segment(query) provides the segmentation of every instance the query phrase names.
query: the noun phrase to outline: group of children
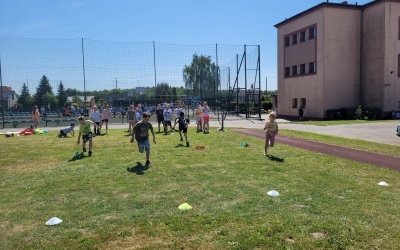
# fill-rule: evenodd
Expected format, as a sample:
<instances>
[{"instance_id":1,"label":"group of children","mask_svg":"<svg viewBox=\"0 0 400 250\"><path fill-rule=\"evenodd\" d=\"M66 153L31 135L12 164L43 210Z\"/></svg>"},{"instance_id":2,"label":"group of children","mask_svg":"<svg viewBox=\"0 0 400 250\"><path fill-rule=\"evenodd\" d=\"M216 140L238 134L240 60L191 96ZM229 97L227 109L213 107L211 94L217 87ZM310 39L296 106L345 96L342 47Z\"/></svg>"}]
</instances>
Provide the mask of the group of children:
<instances>
[{"instance_id":1,"label":"group of children","mask_svg":"<svg viewBox=\"0 0 400 250\"><path fill-rule=\"evenodd\" d=\"M96 135L100 135L103 124L105 124L106 129L106 133L104 134L107 134L108 130L108 124L109 120L112 116L112 113L110 109L108 104L103 104L100 110L97 106L93 105L90 111L90 116L92 117L93 121L97 126L98 127L95 126L94 130L94 134Z\"/></svg>"},{"instance_id":2,"label":"group of children","mask_svg":"<svg viewBox=\"0 0 400 250\"><path fill-rule=\"evenodd\" d=\"M200 132L209 133L209 127L210 113L211 111L208 105L207 106L207 102L205 102L204 101L203 106L200 104L199 103L195 110L196 120L197 128L197 132Z\"/></svg>"},{"instance_id":3,"label":"group of children","mask_svg":"<svg viewBox=\"0 0 400 250\"><path fill-rule=\"evenodd\" d=\"M146 165L150 165L150 153L149 130L151 133L153 138L153 142L156 143L155 135L153 126L149 121L151 115L147 112L139 113L140 107L136 111L131 104L130 109L127 113L127 117L129 124L129 135L131 135L130 143L133 143L136 139L138 147L140 153L146 152ZM178 123L180 139L182 142L185 137L186 145L189 148L189 143L187 135L187 130L190 120L185 118L184 113L180 106L177 106L176 111L179 116L175 120L172 128L171 123L172 112L168 103L163 111L161 105L158 105L156 113L159 132L160 132L160 125L163 124L165 133L167 133L168 125L171 129L171 135L173 132L176 125ZM92 140L93 134L91 130L91 125L94 124L94 130L99 132L101 124L99 122L87 120L83 115L78 118L79 124L79 133L77 142L78 146L82 137L83 147L83 152L86 152L86 143L89 142L89 148L88 155L91 156L93 143ZM276 121L276 114L271 111L269 118L264 127L265 135L264 155L267 156L268 147L274 147L275 136L278 134L278 124ZM209 130L209 109L206 103L203 108L200 104L196 109L197 123L197 130L200 130L199 125L201 122L203 132ZM60 130L59 137L67 137L68 132L73 136L75 124L73 122L71 125ZM200 109L203 120L199 120L200 114Z\"/></svg>"}]
</instances>

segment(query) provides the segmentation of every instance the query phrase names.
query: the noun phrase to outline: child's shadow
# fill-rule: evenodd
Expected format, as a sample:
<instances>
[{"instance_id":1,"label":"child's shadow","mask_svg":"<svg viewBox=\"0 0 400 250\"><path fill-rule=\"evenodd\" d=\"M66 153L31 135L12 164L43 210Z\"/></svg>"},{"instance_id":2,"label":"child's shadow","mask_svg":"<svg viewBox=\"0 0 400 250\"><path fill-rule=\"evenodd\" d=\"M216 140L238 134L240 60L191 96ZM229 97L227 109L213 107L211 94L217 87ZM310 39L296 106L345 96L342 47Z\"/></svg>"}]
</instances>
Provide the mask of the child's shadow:
<instances>
[{"instance_id":1,"label":"child's shadow","mask_svg":"<svg viewBox=\"0 0 400 250\"><path fill-rule=\"evenodd\" d=\"M83 155L85 154L82 152L78 154L75 154L75 156L68 160L69 162L74 161L80 160L84 158L84 157L88 157Z\"/></svg>"},{"instance_id":2,"label":"child's shadow","mask_svg":"<svg viewBox=\"0 0 400 250\"><path fill-rule=\"evenodd\" d=\"M272 161L283 162L284 162L284 159L282 158L277 157L270 154L266 156Z\"/></svg>"},{"instance_id":3,"label":"child's shadow","mask_svg":"<svg viewBox=\"0 0 400 250\"><path fill-rule=\"evenodd\" d=\"M137 162L136 166L132 167L128 167L127 170L129 172L136 173L138 175L144 175L145 171L149 169L150 167L150 166L146 164L147 165L142 165L142 163L141 162Z\"/></svg>"}]
</instances>

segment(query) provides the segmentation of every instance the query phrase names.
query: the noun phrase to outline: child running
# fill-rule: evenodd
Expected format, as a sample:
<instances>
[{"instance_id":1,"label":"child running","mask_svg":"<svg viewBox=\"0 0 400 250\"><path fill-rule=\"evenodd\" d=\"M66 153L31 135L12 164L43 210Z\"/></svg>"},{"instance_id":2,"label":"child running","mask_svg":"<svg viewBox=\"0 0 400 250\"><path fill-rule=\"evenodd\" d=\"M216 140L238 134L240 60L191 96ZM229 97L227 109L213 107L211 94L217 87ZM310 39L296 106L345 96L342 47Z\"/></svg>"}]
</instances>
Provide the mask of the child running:
<instances>
[{"instance_id":1,"label":"child running","mask_svg":"<svg viewBox=\"0 0 400 250\"><path fill-rule=\"evenodd\" d=\"M83 152L86 152L86 148L85 146L87 141L89 141L89 151L88 155L91 156L92 154L92 145L93 145L92 141L92 137L93 135L91 129L91 125L93 124L97 129L98 127L99 126L95 123L89 120L86 120L85 117L81 116L78 119L79 123L80 123L78 140L77 143L79 146L81 137L82 135L83 147Z\"/></svg>"},{"instance_id":2,"label":"child running","mask_svg":"<svg viewBox=\"0 0 400 250\"><path fill-rule=\"evenodd\" d=\"M75 123L71 123L70 126L64 128L60 130L60 132L58 136L60 138L66 138L68 137L68 133L70 133L73 137L74 135L74 133Z\"/></svg>"},{"instance_id":3,"label":"child running","mask_svg":"<svg viewBox=\"0 0 400 250\"><path fill-rule=\"evenodd\" d=\"M187 130L189 122L190 122L189 119L185 119L184 114L184 112L181 112L178 120L179 132L180 137L180 141L183 141L182 134L183 133L186 142L186 146L189 147L189 143L187 135Z\"/></svg>"},{"instance_id":4,"label":"child running","mask_svg":"<svg viewBox=\"0 0 400 250\"><path fill-rule=\"evenodd\" d=\"M264 155L267 156L267 154L268 146L269 146L273 147L274 145L275 136L278 134L278 124L276 121L276 114L273 112L271 112L269 116L269 120L266 123L264 127L264 131L266 132L265 143L264 151Z\"/></svg>"},{"instance_id":5,"label":"child running","mask_svg":"<svg viewBox=\"0 0 400 250\"><path fill-rule=\"evenodd\" d=\"M142 153L146 150L146 165L147 167L150 163L150 151L149 134L149 130L151 131L153 138L153 142L156 143L154 130L152 125L149 121L150 117L150 113L144 112L142 117L143 117L141 121L137 122L135 126L133 128L132 136L130 142L133 143L136 137L136 139L138 147L140 153Z\"/></svg>"}]
</instances>

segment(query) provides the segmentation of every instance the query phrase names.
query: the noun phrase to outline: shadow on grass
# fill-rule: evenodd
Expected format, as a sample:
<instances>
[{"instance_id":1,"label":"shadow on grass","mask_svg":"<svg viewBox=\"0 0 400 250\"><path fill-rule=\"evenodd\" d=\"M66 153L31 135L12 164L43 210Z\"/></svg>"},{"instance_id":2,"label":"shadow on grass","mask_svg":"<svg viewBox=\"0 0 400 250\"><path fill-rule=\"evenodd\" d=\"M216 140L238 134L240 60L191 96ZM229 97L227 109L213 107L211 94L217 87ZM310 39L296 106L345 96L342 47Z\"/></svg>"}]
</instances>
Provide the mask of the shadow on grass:
<instances>
[{"instance_id":1,"label":"shadow on grass","mask_svg":"<svg viewBox=\"0 0 400 250\"><path fill-rule=\"evenodd\" d=\"M284 162L284 159L282 158L277 157L270 154L267 155L267 156L271 161Z\"/></svg>"},{"instance_id":2,"label":"shadow on grass","mask_svg":"<svg viewBox=\"0 0 400 250\"><path fill-rule=\"evenodd\" d=\"M150 167L150 166L146 164L147 165L142 165L142 163L137 161L136 166L132 167L128 167L127 170L129 172L136 173L138 175L144 175L145 171L149 169Z\"/></svg>"},{"instance_id":3,"label":"shadow on grass","mask_svg":"<svg viewBox=\"0 0 400 250\"><path fill-rule=\"evenodd\" d=\"M83 152L82 152L78 154L73 155L75 156L68 160L69 162L74 161L80 160L86 157L90 157L89 156L85 156Z\"/></svg>"}]
</instances>

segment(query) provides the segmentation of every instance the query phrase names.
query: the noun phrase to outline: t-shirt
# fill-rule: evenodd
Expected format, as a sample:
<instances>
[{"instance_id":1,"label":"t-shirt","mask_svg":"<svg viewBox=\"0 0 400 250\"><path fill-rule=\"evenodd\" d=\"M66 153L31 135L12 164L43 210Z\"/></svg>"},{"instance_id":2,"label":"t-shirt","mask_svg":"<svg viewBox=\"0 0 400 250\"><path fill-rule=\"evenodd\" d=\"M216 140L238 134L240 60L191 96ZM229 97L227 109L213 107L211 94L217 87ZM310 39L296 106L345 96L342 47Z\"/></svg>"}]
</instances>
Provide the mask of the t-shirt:
<instances>
[{"instance_id":1,"label":"t-shirt","mask_svg":"<svg viewBox=\"0 0 400 250\"><path fill-rule=\"evenodd\" d=\"M64 134L67 134L74 130L74 127L76 126L69 126L62 129L62 130Z\"/></svg>"},{"instance_id":2,"label":"t-shirt","mask_svg":"<svg viewBox=\"0 0 400 250\"><path fill-rule=\"evenodd\" d=\"M105 108L101 114L101 119L103 120L108 119L112 117L112 115L111 111L107 108Z\"/></svg>"},{"instance_id":3,"label":"t-shirt","mask_svg":"<svg viewBox=\"0 0 400 250\"><path fill-rule=\"evenodd\" d=\"M165 109L164 112L164 120L167 121L171 121L172 111L171 109Z\"/></svg>"},{"instance_id":4,"label":"t-shirt","mask_svg":"<svg viewBox=\"0 0 400 250\"><path fill-rule=\"evenodd\" d=\"M265 126L265 130L268 131L273 132L277 132L278 128L278 123L275 121L268 121Z\"/></svg>"},{"instance_id":5,"label":"t-shirt","mask_svg":"<svg viewBox=\"0 0 400 250\"><path fill-rule=\"evenodd\" d=\"M187 128L189 123L189 120L184 118L185 117L181 116L177 119L180 119L178 120L179 128L180 130L184 128Z\"/></svg>"},{"instance_id":6,"label":"t-shirt","mask_svg":"<svg viewBox=\"0 0 400 250\"><path fill-rule=\"evenodd\" d=\"M179 118L180 117L180 113L183 112L182 108L175 108L176 118Z\"/></svg>"},{"instance_id":7,"label":"t-shirt","mask_svg":"<svg viewBox=\"0 0 400 250\"><path fill-rule=\"evenodd\" d=\"M96 122L100 122L100 117L101 115L99 111L94 111L92 114L93 121Z\"/></svg>"},{"instance_id":8,"label":"t-shirt","mask_svg":"<svg viewBox=\"0 0 400 250\"><path fill-rule=\"evenodd\" d=\"M157 109L156 112L158 120L159 119L163 118L164 114L163 115L164 111L161 109Z\"/></svg>"},{"instance_id":9,"label":"t-shirt","mask_svg":"<svg viewBox=\"0 0 400 250\"><path fill-rule=\"evenodd\" d=\"M209 114L210 110L208 106L207 106L203 108L203 115L205 116L209 116Z\"/></svg>"},{"instance_id":10,"label":"t-shirt","mask_svg":"<svg viewBox=\"0 0 400 250\"><path fill-rule=\"evenodd\" d=\"M147 122L139 121L134 127L135 136L136 140L140 142L143 141L147 140L149 136L149 130L153 131L153 127L151 123L149 122Z\"/></svg>"},{"instance_id":11,"label":"t-shirt","mask_svg":"<svg viewBox=\"0 0 400 250\"><path fill-rule=\"evenodd\" d=\"M134 121L136 118L136 112L134 110L131 110L127 111L128 122L129 121Z\"/></svg>"},{"instance_id":12,"label":"t-shirt","mask_svg":"<svg viewBox=\"0 0 400 250\"><path fill-rule=\"evenodd\" d=\"M79 131L82 135L86 135L91 132L91 126L92 122L90 121L85 121L85 124L81 125L83 124L80 125L79 130Z\"/></svg>"}]
</instances>

